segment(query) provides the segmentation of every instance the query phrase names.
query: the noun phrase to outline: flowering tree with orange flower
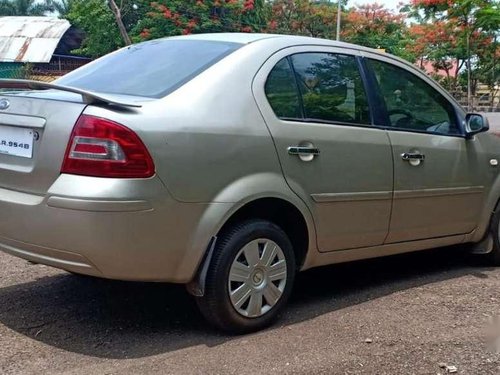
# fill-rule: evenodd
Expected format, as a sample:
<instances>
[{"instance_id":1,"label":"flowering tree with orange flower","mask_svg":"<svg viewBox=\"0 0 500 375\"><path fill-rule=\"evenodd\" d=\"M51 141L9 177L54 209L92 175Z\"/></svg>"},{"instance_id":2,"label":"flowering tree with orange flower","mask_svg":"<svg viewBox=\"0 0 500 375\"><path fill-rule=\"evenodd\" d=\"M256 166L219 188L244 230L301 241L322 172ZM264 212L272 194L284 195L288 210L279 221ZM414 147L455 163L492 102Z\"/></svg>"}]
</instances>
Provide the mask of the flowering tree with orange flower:
<instances>
[{"instance_id":1,"label":"flowering tree with orange flower","mask_svg":"<svg viewBox=\"0 0 500 375\"><path fill-rule=\"evenodd\" d=\"M478 65L481 58L486 56L485 49L492 43L496 44L496 33L498 33L500 21L500 10L496 0L411 0L410 4L406 9L412 16L420 20L420 25L412 29L416 38L412 48L420 50L421 56L432 60L436 63L446 67L446 61L456 60L456 73L465 65L466 71L467 92L469 108L472 104L472 96L475 90L474 67Z\"/></svg>"},{"instance_id":2,"label":"flowering tree with orange flower","mask_svg":"<svg viewBox=\"0 0 500 375\"><path fill-rule=\"evenodd\" d=\"M353 43L373 48L382 49L389 53L394 54L412 61L417 57L412 52L406 48L410 37L408 28L405 22L406 15L393 12L382 5L377 3L372 4L358 5L350 9L346 14L342 29L341 39Z\"/></svg>"},{"instance_id":3,"label":"flowering tree with orange flower","mask_svg":"<svg viewBox=\"0 0 500 375\"><path fill-rule=\"evenodd\" d=\"M341 20L341 40L374 48L379 48L410 60L416 59L406 47L409 38L408 29L404 21L406 15L398 14L380 4L357 5L349 9L345 7L347 1L342 1ZM331 39L336 38L337 2L302 0L274 0L269 2L272 10L266 31L278 33L303 35Z\"/></svg>"},{"instance_id":4,"label":"flowering tree with orange flower","mask_svg":"<svg viewBox=\"0 0 500 375\"><path fill-rule=\"evenodd\" d=\"M158 0L149 4L150 10L146 14L144 18L140 20L134 29L136 41L183 34L218 32L252 32L259 31L264 23L263 18L264 0Z\"/></svg>"},{"instance_id":5,"label":"flowering tree with orange flower","mask_svg":"<svg viewBox=\"0 0 500 375\"><path fill-rule=\"evenodd\" d=\"M270 2L271 10L271 16L266 31L275 33L310 36L314 37L331 38L335 38L335 32L337 13L337 3L332 3L324 1L296 0L275 0Z\"/></svg>"}]
</instances>

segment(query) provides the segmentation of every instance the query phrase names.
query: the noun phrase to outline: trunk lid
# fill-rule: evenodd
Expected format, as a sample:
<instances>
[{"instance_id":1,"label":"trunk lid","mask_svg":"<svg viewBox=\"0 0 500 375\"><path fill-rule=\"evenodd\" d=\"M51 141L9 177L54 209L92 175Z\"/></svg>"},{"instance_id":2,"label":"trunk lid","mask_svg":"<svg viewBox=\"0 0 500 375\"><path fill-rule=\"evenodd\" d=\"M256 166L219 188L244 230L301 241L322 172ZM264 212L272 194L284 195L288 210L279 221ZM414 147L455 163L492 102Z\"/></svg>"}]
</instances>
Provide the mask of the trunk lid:
<instances>
[{"instance_id":1,"label":"trunk lid","mask_svg":"<svg viewBox=\"0 0 500 375\"><path fill-rule=\"evenodd\" d=\"M59 176L69 138L74 125L87 104L83 103L80 95L66 92L49 93L21 92L23 93L0 93L0 188L4 188L19 191L43 195Z\"/></svg>"}]
</instances>

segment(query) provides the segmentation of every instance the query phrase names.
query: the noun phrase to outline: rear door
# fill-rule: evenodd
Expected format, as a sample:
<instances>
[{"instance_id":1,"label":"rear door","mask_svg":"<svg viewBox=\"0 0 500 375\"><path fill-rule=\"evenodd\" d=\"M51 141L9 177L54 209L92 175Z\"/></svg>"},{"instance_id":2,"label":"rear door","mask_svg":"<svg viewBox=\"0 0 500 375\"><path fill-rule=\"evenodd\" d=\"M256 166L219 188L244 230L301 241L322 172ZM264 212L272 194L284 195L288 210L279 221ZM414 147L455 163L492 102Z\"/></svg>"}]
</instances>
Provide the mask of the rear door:
<instances>
[{"instance_id":1,"label":"rear door","mask_svg":"<svg viewBox=\"0 0 500 375\"><path fill-rule=\"evenodd\" d=\"M380 91L383 102L379 107L386 112L386 123L393 150L394 166L394 198L388 243L440 237L469 233L475 229L485 196L486 176L485 171L488 167L488 161L479 141L475 139L467 139L463 136L462 119L456 107L425 77L420 77L403 66L398 66L383 60L367 59L367 65L373 74Z\"/></svg>"},{"instance_id":2,"label":"rear door","mask_svg":"<svg viewBox=\"0 0 500 375\"><path fill-rule=\"evenodd\" d=\"M44 194L60 174L61 167L69 138L74 125L85 107L80 101L80 96L66 93L59 93L55 96L48 93L36 96L26 93L14 95L0 92L0 100L3 104L0 108L0 187L18 191L39 194Z\"/></svg>"},{"instance_id":3,"label":"rear door","mask_svg":"<svg viewBox=\"0 0 500 375\"><path fill-rule=\"evenodd\" d=\"M328 251L378 245L383 243L388 231L391 207L393 176L392 154L388 137L385 130L374 127L362 78L355 53L345 49L322 47L296 47L284 50L272 56L259 72L254 82L254 94L274 140L285 177L289 185L309 206L313 214L317 230L317 240L320 251Z\"/></svg>"}]
</instances>

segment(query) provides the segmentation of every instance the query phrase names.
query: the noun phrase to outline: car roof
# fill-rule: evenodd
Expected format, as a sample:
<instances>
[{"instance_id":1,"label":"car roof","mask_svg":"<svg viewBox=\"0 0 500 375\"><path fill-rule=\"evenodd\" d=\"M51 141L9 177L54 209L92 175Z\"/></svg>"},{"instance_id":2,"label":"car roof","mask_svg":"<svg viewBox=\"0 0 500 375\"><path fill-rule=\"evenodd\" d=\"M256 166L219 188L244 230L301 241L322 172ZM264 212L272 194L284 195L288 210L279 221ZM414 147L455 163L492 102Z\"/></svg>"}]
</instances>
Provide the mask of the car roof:
<instances>
[{"instance_id":1,"label":"car roof","mask_svg":"<svg viewBox=\"0 0 500 375\"><path fill-rule=\"evenodd\" d=\"M279 34L253 33L241 33L236 32L232 33L216 33L194 34L177 36L164 38L163 40L173 39L217 41L219 42L238 43L247 45L274 40L281 48L289 46L299 46L303 45L316 46L323 46L343 48L373 53L399 62L411 68L416 69L411 63L397 56L375 49L345 42L327 39L303 36Z\"/></svg>"},{"instance_id":2,"label":"car roof","mask_svg":"<svg viewBox=\"0 0 500 375\"><path fill-rule=\"evenodd\" d=\"M278 34L252 33L208 33L204 34L195 34L171 37L167 39L183 39L200 40L215 41L235 43L248 44L270 39L278 39L282 42L292 45L325 45L335 47L341 47L380 53L381 52L370 48L344 42L326 39L303 36Z\"/></svg>"},{"instance_id":3,"label":"car roof","mask_svg":"<svg viewBox=\"0 0 500 375\"><path fill-rule=\"evenodd\" d=\"M167 38L170 39L185 39L198 40L217 41L234 43L247 44L252 43L259 40L273 38L281 35L266 34L260 33L206 33L204 34L194 34L178 36Z\"/></svg>"}]
</instances>

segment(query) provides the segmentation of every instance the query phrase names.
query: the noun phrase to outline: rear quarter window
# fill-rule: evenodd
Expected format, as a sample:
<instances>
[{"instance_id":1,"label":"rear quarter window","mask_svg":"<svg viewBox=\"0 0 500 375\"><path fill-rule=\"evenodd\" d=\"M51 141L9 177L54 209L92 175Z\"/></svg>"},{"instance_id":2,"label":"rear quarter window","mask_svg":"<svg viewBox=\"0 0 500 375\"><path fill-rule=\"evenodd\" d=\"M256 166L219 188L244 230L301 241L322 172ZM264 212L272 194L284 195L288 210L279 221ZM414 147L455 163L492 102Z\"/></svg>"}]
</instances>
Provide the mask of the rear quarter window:
<instances>
[{"instance_id":1,"label":"rear quarter window","mask_svg":"<svg viewBox=\"0 0 500 375\"><path fill-rule=\"evenodd\" d=\"M278 62L269 75L265 87L265 92L268 100L277 117L284 119L295 119L302 118L302 115L298 92L293 71L287 58L285 58Z\"/></svg>"}]
</instances>

